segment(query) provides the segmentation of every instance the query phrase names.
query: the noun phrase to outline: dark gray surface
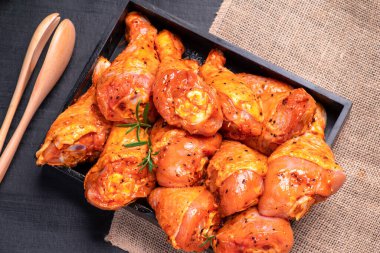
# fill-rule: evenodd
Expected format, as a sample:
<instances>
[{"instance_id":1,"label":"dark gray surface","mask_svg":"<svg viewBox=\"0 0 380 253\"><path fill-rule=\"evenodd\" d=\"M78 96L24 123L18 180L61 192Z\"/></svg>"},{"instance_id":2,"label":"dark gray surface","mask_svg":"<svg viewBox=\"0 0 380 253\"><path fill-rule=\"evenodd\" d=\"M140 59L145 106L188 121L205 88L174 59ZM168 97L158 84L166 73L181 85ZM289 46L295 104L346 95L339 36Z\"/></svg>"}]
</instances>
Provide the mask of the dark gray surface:
<instances>
[{"instance_id":1,"label":"dark gray surface","mask_svg":"<svg viewBox=\"0 0 380 253\"><path fill-rule=\"evenodd\" d=\"M16 84L18 76L27 47L35 28L44 17L53 12L59 12L63 18L70 18L76 26L77 34L77 39L73 57L68 68L55 88L44 102L31 123L23 139L12 164L3 182L0 186L0 252L122 252L103 241L103 238L108 231L113 213L100 211L87 204L83 196L83 187L77 182L55 170L47 169L41 169L35 166L34 152L38 149L41 140L64 103L67 95L71 89L103 33L114 15L119 15L126 1L113 1L71 0L57 1L43 0L25 1L21 0L15 1L0 0L0 7L0 121L3 120ZM189 22L201 29L207 31L221 2L220 0L206 1L191 1L149 0L155 5ZM28 85L10 131L11 135L20 119L32 89L32 85ZM32 78L30 84L34 83L42 62L40 59Z\"/></svg>"}]
</instances>

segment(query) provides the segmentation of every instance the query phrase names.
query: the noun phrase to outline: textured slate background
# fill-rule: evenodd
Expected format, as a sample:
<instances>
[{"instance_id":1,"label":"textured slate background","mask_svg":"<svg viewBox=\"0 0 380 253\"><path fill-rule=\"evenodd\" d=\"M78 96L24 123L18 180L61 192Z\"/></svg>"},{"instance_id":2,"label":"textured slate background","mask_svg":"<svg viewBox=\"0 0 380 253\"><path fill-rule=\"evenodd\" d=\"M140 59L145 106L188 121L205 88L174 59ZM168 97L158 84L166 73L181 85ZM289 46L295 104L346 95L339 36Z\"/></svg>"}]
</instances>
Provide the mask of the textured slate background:
<instances>
[{"instance_id":1,"label":"textured slate background","mask_svg":"<svg viewBox=\"0 0 380 253\"><path fill-rule=\"evenodd\" d=\"M59 12L63 18L70 18L76 26L77 38L74 53L69 66L58 84L39 109L29 127L23 139L12 164L3 182L0 186L0 252L123 252L102 241L108 231L112 216L112 212L101 211L87 204L83 196L83 188L81 184L55 170L36 168L34 155L50 125L57 115L64 102L66 96L71 89L103 33L113 17L119 13L125 5L126 1L103 0L99 1L85 0L70 0L54 1L48 0L16 1L0 0L0 123L3 120L16 84L21 65L31 37L36 27L44 17L53 12ZM153 4L206 31L211 24L222 0L203 1L171 0L148 0ZM26 90L10 131L9 136L13 132L21 116L33 87L29 85ZM29 83L34 84L38 72L41 66L43 54Z\"/></svg>"}]
</instances>

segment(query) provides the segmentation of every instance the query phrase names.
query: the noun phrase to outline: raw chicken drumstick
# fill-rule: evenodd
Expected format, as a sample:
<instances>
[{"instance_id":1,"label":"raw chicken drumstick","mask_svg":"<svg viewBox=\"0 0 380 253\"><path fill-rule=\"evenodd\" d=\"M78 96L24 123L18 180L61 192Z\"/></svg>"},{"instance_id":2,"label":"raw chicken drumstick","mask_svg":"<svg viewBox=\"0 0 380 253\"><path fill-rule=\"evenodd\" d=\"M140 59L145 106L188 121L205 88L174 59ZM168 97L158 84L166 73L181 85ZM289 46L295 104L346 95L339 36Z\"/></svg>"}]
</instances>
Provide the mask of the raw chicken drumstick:
<instances>
[{"instance_id":1,"label":"raw chicken drumstick","mask_svg":"<svg viewBox=\"0 0 380 253\"><path fill-rule=\"evenodd\" d=\"M303 217L313 204L326 199L337 191L344 183L346 177L341 167L335 162L333 153L329 147L320 136L309 133L303 135L289 140L276 149L268 159L268 171L265 179L264 192L259 202L259 211L261 215L290 219L294 219L298 220Z\"/></svg>"},{"instance_id":2,"label":"raw chicken drumstick","mask_svg":"<svg viewBox=\"0 0 380 253\"><path fill-rule=\"evenodd\" d=\"M262 129L263 116L261 106L257 96L233 73L231 71L224 67L225 59L221 51L213 49L209 54L204 65L200 68L201 76L205 79L206 83L213 87L217 90L218 96L221 106L224 118L222 129L226 137L236 140L244 140L248 136L260 136Z\"/></svg>"},{"instance_id":3,"label":"raw chicken drumstick","mask_svg":"<svg viewBox=\"0 0 380 253\"><path fill-rule=\"evenodd\" d=\"M212 194L203 186L198 187L176 188L166 188L160 187L153 190L148 199L149 203L155 211L156 217L160 226L168 236L170 242L174 248L189 251L202 252L210 246L211 239L215 235L216 231L219 227L220 220L215 200Z\"/></svg>"},{"instance_id":4,"label":"raw chicken drumstick","mask_svg":"<svg viewBox=\"0 0 380 253\"><path fill-rule=\"evenodd\" d=\"M132 147L126 147L123 145L137 142L136 129L126 134L126 128L114 126L111 131L103 152L95 165L90 170L87 174L84 182L85 194L87 201L98 208L108 210L116 210L134 201L138 198L147 197L155 185L155 178L153 173L149 172L147 167L141 168L140 164L147 155L148 149L147 145ZM143 129L140 129L140 141L147 141L148 136Z\"/></svg>"},{"instance_id":5,"label":"raw chicken drumstick","mask_svg":"<svg viewBox=\"0 0 380 253\"><path fill-rule=\"evenodd\" d=\"M129 32L129 43L125 50L114 60L110 66L101 77L97 86L97 100L100 110L107 120L113 121L132 122L136 122L136 105L141 102L139 115L142 115L142 111L151 98L152 92L152 87L158 67L159 62L157 54L154 48L154 41L156 37L157 31L149 22L146 18L135 12L132 12L127 15L125 22Z\"/></svg>"},{"instance_id":6,"label":"raw chicken drumstick","mask_svg":"<svg viewBox=\"0 0 380 253\"><path fill-rule=\"evenodd\" d=\"M212 193L216 195L220 202L220 212L222 217L244 210L251 206L256 205L264 189L264 185L263 178L267 171L267 158L258 152L251 149L245 145L238 142L225 140L222 143L221 147L211 159L207 169L207 177L206 184Z\"/></svg>"},{"instance_id":7,"label":"raw chicken drumstick","mask_svg":"<svg viewBox=\"0 0 380 253\"><path fill-rule=\"evenodd\" d=\"M248 136L243 142L247 145L267 155L269 155L280 145L291 138L302 135L311 127L312 120L316 112L316 102L304 89L300 88L292 90L290 86L282 82L273 79L247 74L238 74L238 77L251 88L259 98L262 104L264 118L263 125L263 130L260 136Z\"/></svg>"},{"instance_id":8,"label":"raw chicken drumstick","mask_svg":"<svg viewBox=\"0 0 380 253\"><path fill-rule=\"evenodd\" d=\"M97 81L104 71L110 64L107 59L101 57L96 66L92 77L93 83L86 93L81 96L74 104L70 106L62 113L58 117L54 122L47 134L43 144L36 154L37 160L37 165L41 165L48 164L54 166L62 166L73 167L80 163L87 161L93 161L99 156L102 151L111 127L110 123L106 121L96 105L96 98L95 94Z\"/></svg>"},{"instance_id":9,"label":"raw chicken drumstick","mask_svg":"<svg viewBox=\"0 0 380 253\"><path fill-rule=\"evenodd\" d=\"M223 118L216 92L214 88L206 84L198 74L199 67L197 62L192 60L183 60L181 57L184 51L184 47L178 37L166 30L158 34L155 44L161 61L155 84L153 90L153 98L155 106L160 114L168 124L185 129L191 134L197 134L207 136L213 136L221 127L223 122Z\"/></svg>"},{"instance_id":10,"label":"raw chicken drumstick","mask_svg":"<svg viewBox=\"0 0 380 253\"><path fill-rule=\"evenodd\" d=\"M250 208L227 221L217 233L212 245L215 253L234 253L247 252L274 253L289 253L294 243L292 229L288 220L278 218L261 216L258 212L256 208Z\"/></svg>"},{"instance_id":11,"label":"raw chicken drumstick","mask_svg":"<svg viewBox=\"0 0 380 253\"><path fill-rule=\"evenodd\" d=\"M215 153L220 146L222 139L220 134L208 137L196 135L191 135L184 130L169 125L161 119L155 123L151 133L151 138L153 150L153 153L159 152L152 158L156 166L156 177L159 185L167 187L186 187L201 184L209 158Z\"/></svg>"}]
</instances>

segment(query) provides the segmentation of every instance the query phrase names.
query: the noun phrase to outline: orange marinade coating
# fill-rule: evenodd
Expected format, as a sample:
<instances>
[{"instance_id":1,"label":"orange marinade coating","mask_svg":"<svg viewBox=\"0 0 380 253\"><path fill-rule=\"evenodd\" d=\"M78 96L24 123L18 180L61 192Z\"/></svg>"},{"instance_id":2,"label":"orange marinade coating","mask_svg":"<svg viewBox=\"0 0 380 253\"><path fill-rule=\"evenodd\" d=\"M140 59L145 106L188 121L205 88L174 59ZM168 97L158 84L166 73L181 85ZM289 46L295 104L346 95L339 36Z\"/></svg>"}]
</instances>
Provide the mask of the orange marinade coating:
<instances>
[{"instance_id":1,"label":"orange marinade coating","mask_svg":"<svg viewBox=\"0 0 380 253\"><path fill-rule=\"evenodd\" d=\"M154 41L156 37L157 31L146 18L135 12L132 12L127 15L125 22L129 32L129 43L125 50L113 61L111 65L105 72L100 79L97 88L97 100L100 110L107 120L113 121L130 122L136 121L136 106L141 100L139 115L143 115L143 110L145 106L151 99L153 82L154 82L159 63L158 57L154 47Z\"/></svg>"},{"instance_id":2,"label":"orange marinade coating","mask_svg":"<svg viewBox=\"0 0 380 253\"><path fill-rule=\"evenodd\" d=\"M259 212L263 215L298 220L303 217L313 204L326 199L337 191L343 184L346 178L342 168L335 162L334 156L330 148L321 137L307 132L305 135L289 140L276 149L268 159L268 172L265 179L264 192L259 202Z\"/></svg>"},{"instance_id":3,"label":"orange marinade coating","mask_svg":"<svg viewBox=\"0 0 380 253\"><path fill-rule=\"evenodd\" d=\"M147 145L134 147L124 147L123 144L127 144L137 142L136 129L126 135L126 128L114 126L111 131L110 135L105 146L104 150L96 164L90 170L86 176L84 184L86 198L89 203L101 209L110 210L116 210L132 202L138 198L147 197L155 185L155 177L153 173L149 172L147 167L141 169L140 164L146 156L148 151ZM140 141L147 141L148 136L142 128L140 131Z\"/></svg>"},{"instance_id":4,"label":"orange marinade coating","mask_svg":"<svg viewBox=\"0 0 380 253\"><path fill-rule=\"evenodd\" d=\"M271 78L259 76L251 74L243 73L236 74L247 86L251 88L252 91L261 98L271 96L272 93L275 96L275 93L282 93L292 91L293 87L284 82ZM324 132L326 125L327 116L324 108L320 103L316 103L316 110L309 129L307 131L320 136L324 137ZM265 109L265 105L263 109Z\"/></svg>"},{"instance_id":5,"label":"orange marinade coating","mask_svg":"<svg viewBox=\"0 0 380 253\"><path fill-rule=\"evenodd\" d=\"M220 212L222 217L224 217L243 210L258 203L259 198L263 192L264 188L263 178L267 171L267 158L263 155L256 151L251 149L245 145L235 141L230 141L224 140L220 148L211 159L207 169L207 179L206 184L213 193L217 196L220 201Z\"/></svg>"},{"instance_id":6,"label":"orange marinade coating","mask_svg":"<svg viewBox=\"0 0 380 253\"><path fill-rule=\"evenodd\" d=\"M153 153L159 152L153 158L156 167L156 177L159 185L167 187L187 187L201 184L205 173L205 167L207 164L209 159L217 150L220 146L222 139L220 134L208 137L196 135L191 135L184 130L169 125L161 119L155 123L151 133L151 137Z\"/></svg>"},{"instance_id":7,"label":"orange marinade coating","mask_svg":"<svg viewBox=\"0 0 380 253\"><path fill-rule=\"evenodd\" d=\"M269 156L279 145L292 138L304 134L311 126L317 108L315 100L302 88L295 89L283 82L273 79L244 73L236 75L259 97L262 105L264 118L263 125L263 130L260 136L248 137L243 142L247 145Z\"/></svg>"},{"instance_id":8,"label":"orange marinade coating","mask_svg":"<svg viewBox=\"0 0 380 253\"><path fill-rule=\"evenodd\" d=\"M258 212L256 208L250 208L227 221L221 229L217 233L212 245L215 253L235 253L248 252L289 253L294 243L293 232L289 221L279 218L261 216Z\"/></svg>"},{"instance_id":9,"label":"orange marinade coating","mask_svg":"<svg viewBox=\"0 0 380 253\"><path fill-rule=\"evenodd\" d=\"M191 60L185 60L181 59L182 55L184 51L184 47L179 38L167 30L163 30L156 38L156 48L161 61L155 84L153 90L153 100L156 107L161 116L171 125L185 129L191 134L197 134L207 136L212 136L221 128L223 121L223 117L215 89L205 83L203 79L198 75L199 67L198 62Z\"/></svg>"},{"instance_id":10,"label":"orange marinade coating","mask_svg":"<svg viewBox=\"0 0 380 253\"><path fill-rule=\"evenodd\" d=\"M245 73L238 73L237 76L239 78L257 95L267 94L290 91L294 88L284 82L271 78L256 75Z\"/></svg>"},{"instance_id":11,"label":"orange marinade coating","mask_svg":"<svg viewBox=\"0 0 380 253\"><path fill-rule=\"evenodd\" d=\"M319 136L323 139L324 139L325 135L324 131L325 131L327 120L327 115L325 110L321 104L317 102L317 106L310 128L306 131Z\"/></svg>"},{"instance_id":12,"label":"orange marinade coating","mask_svg":"<svg viewBox=\"0 0 380 253\"><path fill-rule=\"evenodd\" d=\"M222 128L224 135L229 138L236 140L242 140L249 136L257 136L261 134L263 118L262 109L258 98L250 88L244 83L231 71L224 67L225 59L222 52L214 49L209 54L204 65L200 68L201 76L205 79L206 83L213 87L217 90L218 96L221 106L224 118L224 122Z\"/></svg>"},{"instance_id":13,"label":"orange marinade coating","mask_svg":"<svg viewBox=\"0 0 380 253\"><path fill-rule=\"evenodd\" d=\"M174 248L189 251L202 252L210 246L210 243L206 241L206 238L215 235L217 228L218 230L220 219L217 204L212 194L203 186L198 187L176 188L168 188L160 187L153 190L148 199L149 203L155 211L156 217L160 226L168 236L170 242Z\"/></svg>"},{"instance_id":14,"label":"orange marinade coating","mask_svg":"<svg viewBox=\"0 0 380 253\"><path fill-rule=\"evenodd\" d=\"M291 138L304 134L310 127L317 108L315 100L303 89L299 88L288 92L284 92L260 95L263 107L264 119L263 126L263 131L259 137L249 137L243 142L247 145L258 150L264 154L269 155L280 145Z\"/></svg>"},{"instance_id":15,"label":"orange marinade coating","mask_svg":"<svg viewBox=\"0 0 380 253\"><path fill-rule=\"evenodd\" d=\"M110 64L105 58L101 57L98 61L93 74L93 84L86 93L81 96L78 100L59 115L50 128L47 134L43 144L36 154L37 160L37 165L41 165L48 164L54 166L62 166L73 167L80 163L87 161L93 161L99 156L102 151L111 127L110 123L106 121L96 105L96 82L104 71Z\"/></svg>"}]
</instances>

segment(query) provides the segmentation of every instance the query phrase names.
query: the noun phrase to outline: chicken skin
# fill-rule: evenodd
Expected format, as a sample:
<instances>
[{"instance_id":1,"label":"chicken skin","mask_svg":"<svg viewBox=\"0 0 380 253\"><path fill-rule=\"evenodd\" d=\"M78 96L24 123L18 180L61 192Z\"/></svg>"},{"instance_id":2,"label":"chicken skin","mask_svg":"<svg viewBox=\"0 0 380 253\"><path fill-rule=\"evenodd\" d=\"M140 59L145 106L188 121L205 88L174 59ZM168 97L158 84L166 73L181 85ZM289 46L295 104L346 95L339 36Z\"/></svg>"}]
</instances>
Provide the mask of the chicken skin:
<instances>
[{"instance_id":1,"label":"chicken skin","mask_svg":"<svg viewBox=\"0 0 380 253\"><path fill-rule=\"evenodd\" d=\"M174 248L189 251L202 252L210 246L210 240L207 238L212 238L215 234L219 226L220 219L216 202L212 194L203 186L198 187L176 188L157 188L152 191L148 199L149 203L155 211L158 222L160 226L168 236L169 240Z\"/></svg>"},{"instance_id":2,"label":"chicken skin","mask_svg":"<svg viewBox=\"0 0 380 253\"><path fill-rule=\"evenodd\" d=\"M181 57L184 51L184 47L179 38L165 29L157 35L156 42L156 46L161 63L160 63L156 81L153 88L153 101L158 111L168 124L185 129L191 134L197 134L207 136L212 136L221 128L223 121L223 117L217 97L216 89L206 84L198 74L199 66L197 62L192 60L183 60Z\"/></svg>"},{"instance_id":3,"label":"chicken skin","mask_svg":"<svg viewBox=\"0 0 380 253\"><path fill-rule=\"evenodd\" d=\"M325 132L327 117L326 112L322 105L319 103L317 103L317 106L310 128L306 131L321 137L323 140L325 136L324 130Z\"/></svg>"},{"instance_id":4,"label":"chicken skin","mask_svg":"<svg viewBox=\"0 0 380 253\"><path fill-rule=\"evenodd\" d=\"M334 156L330 148L321 137L311 133L307 133L299 137L289 140L276 149L268 159L268 172L265 179L264 192L259 202L259 211L261 215L290 219L294 219L298 220L303 217L313 204L326 199L337 191L344 183L346 177L341 167L335 163Z\"/></svg>"},{"instance_id":5,"label":"chicken skin","mask_svg":"<svg viewBox=\"0 0 380 253\"><path fill-rule=\"evenodd\" d=\"M248 137L243 142L250 147L255 149L266 155L270 155L279 145L292 138L304 134L310 128L316 109L316 101L302 88L292 90L290 86L282 82L273 79L247 74L238 74L239 78L251 88L259 98L262 104L264 117L263 126L263 130L260 136L254 137Z\"/></svg>"},{"instance_id":6,"label":"chicken skin","mask_svg":"<svg viewBox=\"0 0 380 253\"><path fill-rule=\"evenodd\" d=\"M84 184L86 198L89 203L101 209L108 210L116 210L132 202L137 198L147 197L155 185L155 178L153 173L149 172L147 168L140 168L140 164L146 156L148 151L147 145L134 147L124 147L123 145L137 142L136 129L126 134L126 128L114 126L111 131L110 135L105 146L104 150L96 164L90 170L86 176ZM147 141L148 136L143 129L140 129L140 141Z\"/></svg>"},{"instance_id":7,"label":"chicken skin","mask_svg":"<svg viewBox=\"0 0 380 253\"><path fill-rule=\"evenodd\" d=\"M154 153L158 152L157 156L153 156L153 160L156 166L156 177L159 185L167 187L187 187L201 184L205 171L205 167L208 162L209 157L213 155L221 145L222 139L220 134L208 137L191 135L184 130L170 126L161 119L155 123L151 133L152 148Z\"/></svg>"},{"instance_id":8,"label":"chicken skin","mask_svg":"<svg viewBox=\"0 0 380 253\"><path fill-rule=\"evenodd\" d=\"M238 140L243 140L250 136L257 136L261 135L263 118L262 109L259 100L252 90L248 89L245 83L244 83L231 71L224 67L225 59L221 51L213 49L209 54L204 65L200 68L201 76L205 79L206 83L213 87L217 90L218 96L221 106L224 118L222 129L225 136L231 139Z\"/></svg>"},{"instance_id":9,"label":"chicken skin","mask_svg":"<svg viewBox=\"0 0 380 253\"><path fill-rule=\"evenodd\" d=\"M129 43L125 50L114 60L110 66L101 77L97 86L97 100L100 110L106 119L111 121L128 122L136 122L136 105L140 100L141 103L139 115L141 115L145 106L151 99L152 91L152 87L159 64L158 56L154 48L154 41L156 37L157 31L149 22L146 18L135 12L132 12L127 15L125 22L129 32Z\"/></svg>"},{"instance_id":10,"label":"chicken skin","mask_svg":"<svg viewBox=\"0 0 380 253\"><path fill-rule=\"evenodd\" d=\"M256 151L251 149L245 145L238 142L225 140L222 143L221 147L211 159L207 169L207 177L206 184L209 188L211 192L215 194L219 200L221 217L224 217L246 209L251 206L256 205L264 189L264 185L263 178L267 171L267 158L263 155Z\"/></svg>"},{"instance_id":11,"label":"chicken skin","mask_svg":"<svg viewBox=\"0 0 380 253\"><path fill-rule=\"evenodd\" d=\"M283 92L287 92L293 90L293 87L285 83L272 78L264 77L256 75L244 73L238 73L240 74L236 74L238 78L244 82L256 95L260 96L263 94L269 94Z\"/></svg>"},{"instance_id":12,"label":"chicken skin","mask_svg":"<svg viewBox=\"0 0 380 253\"><path fill-rule=\"evenodd\" d=\"M74 104L70 106L62 113L58 117L54 122L47 134L43 144L36 154L37 160L37 165L41 165L48 164L54 166L62 166L73 167L80 163L87 161L93 161L99 156L102 151L111 127L110 123L106 121L96 105L95 86L98 79L104 71L111 64L104 58L100 58L95 68L93 75L93 84L86 93L81 96Z\"/></svg>"},{"instance_id":13,"label":"chicken skin","mask_svg":"<svg viewBox=\"0 0 380 253\"><path fill-rule=\"evenodd\" d=\"M256 208L250 208L227 221L221 229L217 233L212 245L215 253L244 253L255 252L286 253L290 252L294 242L292 229L289 222L285 219L279 218L261 216L258 212Z\"/></svg>"}]
</instances>

